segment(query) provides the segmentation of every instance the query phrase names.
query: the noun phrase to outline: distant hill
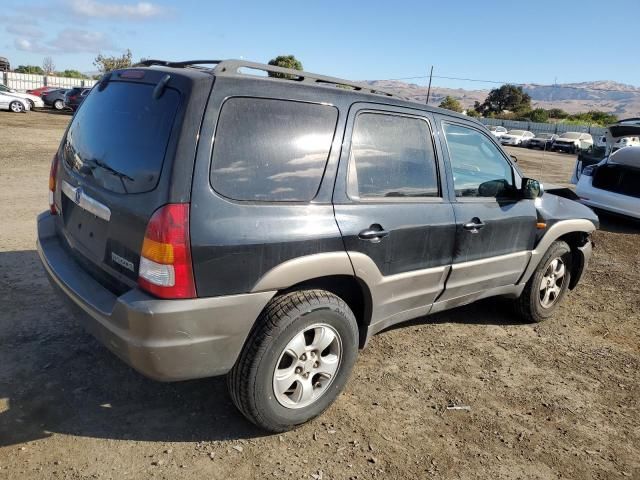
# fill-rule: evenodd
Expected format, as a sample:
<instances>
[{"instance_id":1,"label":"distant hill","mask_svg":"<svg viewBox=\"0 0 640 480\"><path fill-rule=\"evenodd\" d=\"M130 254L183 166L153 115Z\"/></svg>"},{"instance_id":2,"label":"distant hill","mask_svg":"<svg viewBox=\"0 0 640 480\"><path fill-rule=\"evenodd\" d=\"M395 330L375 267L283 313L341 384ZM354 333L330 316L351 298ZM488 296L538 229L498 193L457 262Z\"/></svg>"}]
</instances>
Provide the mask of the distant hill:
<instances>
[{"instance_id":1,"label":"distant hill","mask_svg":"<svg viewBox=\"0 0 640 480\"><path fill-rule=\"evenodd\" d=\"M577 83L550 85L523 85L524 90L532 97L532 106L542 108L560 108L570 113L585 112L589 110L599 110L616 114L620 118L640 116L640 88L611 81L594 81ZM445 96L449 95L459 100L466 109L472 107L476 101L483 102L490 90L476 90L454 89L432 86L430 104L438 105ZM421 102L426 101L427 87L398 81L385 80L367 81L370 85L386 89Z\"/></svg>"}]
</instances>

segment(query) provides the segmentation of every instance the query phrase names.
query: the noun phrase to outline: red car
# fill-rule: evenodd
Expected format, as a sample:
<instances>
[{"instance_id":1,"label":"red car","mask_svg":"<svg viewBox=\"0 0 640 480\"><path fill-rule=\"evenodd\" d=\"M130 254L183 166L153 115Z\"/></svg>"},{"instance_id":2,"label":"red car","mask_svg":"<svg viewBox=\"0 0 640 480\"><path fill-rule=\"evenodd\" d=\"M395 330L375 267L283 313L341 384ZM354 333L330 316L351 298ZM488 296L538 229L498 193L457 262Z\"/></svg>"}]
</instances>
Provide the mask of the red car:
<instances>
[{"instance_id":1,"label":"red car","mask_svg":"<svg viewBox=\"0 0 640 480\"><path fill-rule=\"evenodd\" d=\"M58 89L60 87L56 87L44 86L36 89L28 90L27 89L27 93L41 97L48 92L54 90Z\"/></svg>"}]
</instances>

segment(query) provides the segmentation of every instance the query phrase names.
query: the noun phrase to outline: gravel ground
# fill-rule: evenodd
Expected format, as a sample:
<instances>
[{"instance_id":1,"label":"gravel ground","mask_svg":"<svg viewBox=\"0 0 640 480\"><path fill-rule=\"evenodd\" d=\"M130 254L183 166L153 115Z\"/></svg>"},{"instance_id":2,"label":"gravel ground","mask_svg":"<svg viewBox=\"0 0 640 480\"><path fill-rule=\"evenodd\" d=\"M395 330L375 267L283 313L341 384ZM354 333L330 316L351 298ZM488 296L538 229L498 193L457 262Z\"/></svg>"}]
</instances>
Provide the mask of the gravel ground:
<instances>
[{"instance_id":1,"label":"gravel ground","mask_svg":"<svg viewBox=\"0 0 640 480\"><path fill-rule=\"evenodd\" d=\"M49 287L34 250L36 215L46 208L49 161L70 116L38 112L19 115L0 112L0 199L2 224L0 243L0 478L185 478L417 479L640 478L640 226L617 218L603 217L602 229L595 235L596 248L590 270L579 288L567 296L556 317L540 325L518 324L505 303L492 299L399 326L376 336L361 354L346 391L321 418L290 433L269 436L249 425L232 407L222 378L167 384L152 382L135 373L82 331ZM513 148L526 174L552 183L567 183L574 156L535 152ZM468 406L468 410L447 410L448 405Z\"/></svg>"}]
</instances>

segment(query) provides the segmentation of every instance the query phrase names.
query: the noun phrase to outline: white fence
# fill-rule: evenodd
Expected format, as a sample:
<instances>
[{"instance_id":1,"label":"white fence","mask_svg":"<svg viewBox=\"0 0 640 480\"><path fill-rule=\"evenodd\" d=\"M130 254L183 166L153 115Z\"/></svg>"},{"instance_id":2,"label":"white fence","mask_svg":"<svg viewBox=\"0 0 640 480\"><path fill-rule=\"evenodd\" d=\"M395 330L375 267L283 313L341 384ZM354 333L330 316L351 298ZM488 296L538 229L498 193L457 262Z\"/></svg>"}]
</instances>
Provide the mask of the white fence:
<instances>
[{"instance_id":1,"label":"white fence","mask_svg":"<svg viewBox=\"0 0 640 480\"><path fill-rule=\"evenodd\" d=\"M44 86L48 86L64 88L81 87L92 87L96 82L95 80L70 78L66 77L47 76L31 74L26 74L11 72L0 72L0 76L3 84L10 88L20 91L24 91L37 88Z\"/></svg>"}]
</instances>

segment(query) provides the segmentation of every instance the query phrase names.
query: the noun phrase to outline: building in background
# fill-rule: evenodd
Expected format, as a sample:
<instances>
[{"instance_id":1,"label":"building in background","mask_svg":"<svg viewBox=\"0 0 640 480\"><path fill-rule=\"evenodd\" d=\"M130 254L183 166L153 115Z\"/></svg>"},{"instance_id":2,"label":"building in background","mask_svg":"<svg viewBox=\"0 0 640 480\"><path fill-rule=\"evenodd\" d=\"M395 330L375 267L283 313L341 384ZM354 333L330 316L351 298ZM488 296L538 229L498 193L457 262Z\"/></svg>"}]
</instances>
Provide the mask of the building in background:
<instances>
[{"instance_id":1,"label":"building in background","mask_svg":"<svg viewBox=\"0 0 640 480\"><path fill-rule=\"evenodd\" d=\"M0 57L0 72L6 72L10 71L10 64L8 59L4 57Z\"/></svg>"}]
</instances>

